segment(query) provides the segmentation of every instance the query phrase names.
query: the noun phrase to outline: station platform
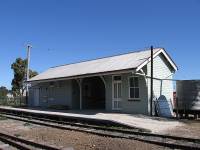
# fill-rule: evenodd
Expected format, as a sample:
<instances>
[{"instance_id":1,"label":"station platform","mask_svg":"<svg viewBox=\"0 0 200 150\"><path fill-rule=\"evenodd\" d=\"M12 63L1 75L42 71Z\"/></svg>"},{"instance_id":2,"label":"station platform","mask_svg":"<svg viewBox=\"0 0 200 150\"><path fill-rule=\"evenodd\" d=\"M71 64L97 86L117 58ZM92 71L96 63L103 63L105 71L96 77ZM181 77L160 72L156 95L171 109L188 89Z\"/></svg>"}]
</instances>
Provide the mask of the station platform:
<instances>
[{"instance_id":1,"label":"station platform","mask_svg":"<svg viewBox=\"0 0 200 150\"><path fill-rule=\"evenodd\" d=\"M112 113L104 111L98 110L58 110L47 109L37 108L17 108L5 106L0 106L0 110L10 110L30 113L37 114L49 115L61 117L68 117L82 119L88 119L97 121L101 122L109 122L109 121L114 123L123 125L135 128L137 128L149 130L154 133L162 133L170 129L176 128L177 127L182 126L182 123L181 123L176 120L163 118L157 117L152 117L143 115L135 114L116 113Z\"/></svg>"}]
</instances>

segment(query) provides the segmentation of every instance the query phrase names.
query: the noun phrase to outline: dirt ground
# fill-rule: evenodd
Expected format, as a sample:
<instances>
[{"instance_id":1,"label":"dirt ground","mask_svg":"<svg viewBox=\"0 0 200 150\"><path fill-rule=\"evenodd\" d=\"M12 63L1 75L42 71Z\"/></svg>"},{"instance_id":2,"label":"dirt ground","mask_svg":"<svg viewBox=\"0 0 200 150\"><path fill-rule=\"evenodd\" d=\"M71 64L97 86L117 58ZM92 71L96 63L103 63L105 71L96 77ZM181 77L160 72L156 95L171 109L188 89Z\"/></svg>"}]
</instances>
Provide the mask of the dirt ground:
<instances>
[{"instance_id":1,"label":"dirt ground","mask_svg":"<svg viewBox=\"0 0 200 150\"><path fill-rule=\"evenodd\" d=\"M7 144L0 141L0 150L17 150L17 149Z\"/></svg>"},{"instance_id":2,"label":"dirt ground","mask_svg":"<svg viewBox=\"0 0 200 150\"><path fill-rule=\"evenodd\" d=\"M188 137L200 139L200 120L180 120L180 123L181 121L183 125L181 127L177 127L173 129L165 130L167 131L162 132L162 134L174 135L175 136Z\"/></svg>"},{"instance_id":3,"label":"dirt ground","mask_svg":"<svg viewBox=\"0 0 200 150\"><path fill-rule=\"evenodd\" d=\"M91 134L83 133L80 132L63 130L47 127L36 125L31 124L13 120L7 119L3 120L0 120L0 132L8 133L16 136L36 141L36 142L43 143L50 145L56 146L63 149L70 150L139 150L141 149L146 150L155 149L157 150L166 149L166 148L159 146L151 144L149 144L137 141L124 139L104 137Z\"/></svg>"}]
</instances>

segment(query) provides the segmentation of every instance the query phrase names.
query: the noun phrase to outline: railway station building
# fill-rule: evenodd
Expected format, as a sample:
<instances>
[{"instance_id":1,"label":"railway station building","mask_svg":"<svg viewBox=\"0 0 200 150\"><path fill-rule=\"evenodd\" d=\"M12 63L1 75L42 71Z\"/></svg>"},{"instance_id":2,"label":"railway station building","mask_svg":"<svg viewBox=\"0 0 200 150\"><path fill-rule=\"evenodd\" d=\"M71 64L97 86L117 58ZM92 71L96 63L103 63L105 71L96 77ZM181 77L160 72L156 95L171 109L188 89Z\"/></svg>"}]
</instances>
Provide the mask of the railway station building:
<instances>
[{"instance_id":1,"label":"railway station building","mask_svg":"<svg viewBox=\"0 0 200 150\"><path fill-rule=\"evenodd\" d=\"M150 94L151 56L151 50L142 50L108 57L100 58L94 60L84 61L76 63L58 66L50 68L42 73L32 78L28 82L30 83L28 105L31 107L38 107L45 108L62 107L67 109L80 110L102 110L110 112L118 112L140 114L144 114L148 115L150 112ZM173 104L173 84L172 80L174 74L178 69L176 65L164 48L155 48L153 51L153 75L154 79L153 90L153 96L155 100L162 98L168 102Z\"/></svg>"}]
</instances>

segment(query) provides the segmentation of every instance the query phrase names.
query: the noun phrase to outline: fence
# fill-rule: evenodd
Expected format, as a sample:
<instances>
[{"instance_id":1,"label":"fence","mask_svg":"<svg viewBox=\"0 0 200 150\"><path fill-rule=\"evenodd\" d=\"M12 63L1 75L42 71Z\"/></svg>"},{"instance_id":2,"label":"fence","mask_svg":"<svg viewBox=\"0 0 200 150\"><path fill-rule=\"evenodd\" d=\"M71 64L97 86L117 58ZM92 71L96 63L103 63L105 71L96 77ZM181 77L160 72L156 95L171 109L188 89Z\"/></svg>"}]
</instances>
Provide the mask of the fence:
<instances>
[{"instance_id":1,"label":"fence","mask_svg":"<svg viewBox=\"0 0 200 150\"><path fill-rule=\"evenodd\" d=\"M15 97L13 98L0 98L0 105L3 106L12 106L17 107L22 106L26 106L27 102L26 104L26 97Z\"/></svg>"}]
</instances>

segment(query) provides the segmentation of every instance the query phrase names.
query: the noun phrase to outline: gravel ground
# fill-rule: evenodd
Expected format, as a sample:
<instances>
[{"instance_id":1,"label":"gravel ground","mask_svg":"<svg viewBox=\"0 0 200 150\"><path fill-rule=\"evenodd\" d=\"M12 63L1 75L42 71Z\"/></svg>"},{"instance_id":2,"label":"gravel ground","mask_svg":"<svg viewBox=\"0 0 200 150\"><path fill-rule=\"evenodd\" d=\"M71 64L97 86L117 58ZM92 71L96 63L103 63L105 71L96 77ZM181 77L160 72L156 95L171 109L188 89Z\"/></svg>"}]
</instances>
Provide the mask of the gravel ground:
<instances>
[{"instance_id":1,"label":"gravel ground","mask_svg":"<svg viewBox=\"0 0 200 150\"><path fill-rule=\"evenodd\" d=\"M159 146L151 144L149 144L137 141L124 139L104 137L80 132L63 130L47 127L36 125L31 124L13 120L7 119L5 120L1 120L0 123L0 131L6 133L7 133L24 138L33 140L40 143L44 143L50 145L56 146L60 148L67 148L70 150L135 150L143 149L144 150L155 149L157 150L166 149L166 148Z\"/></svg>"},{"instance_id":2,"label":"gravel ground","mask_svg":"<svg viewBox=\"0 0 200 150\"><path fill-rule=\"evenodd\" d=\"M11 146L0 141L0 150L17 150L17 149Z\"/></svg>"},{"instance_id":3,"label":"gravel ground","mask_svg":"<svg viewBox=\"0 0 200 150\"><path fill-rule=\"evenodd\" d=\"M194 121L196 120L181 120L181 121L183 125L180 127L179 127L172 129L167 130L161 133L163 134L167 134L176 136L187 137L195 138L200 139L200 120L196 121L198 120Z\"/></svg>"}]
</instances>

